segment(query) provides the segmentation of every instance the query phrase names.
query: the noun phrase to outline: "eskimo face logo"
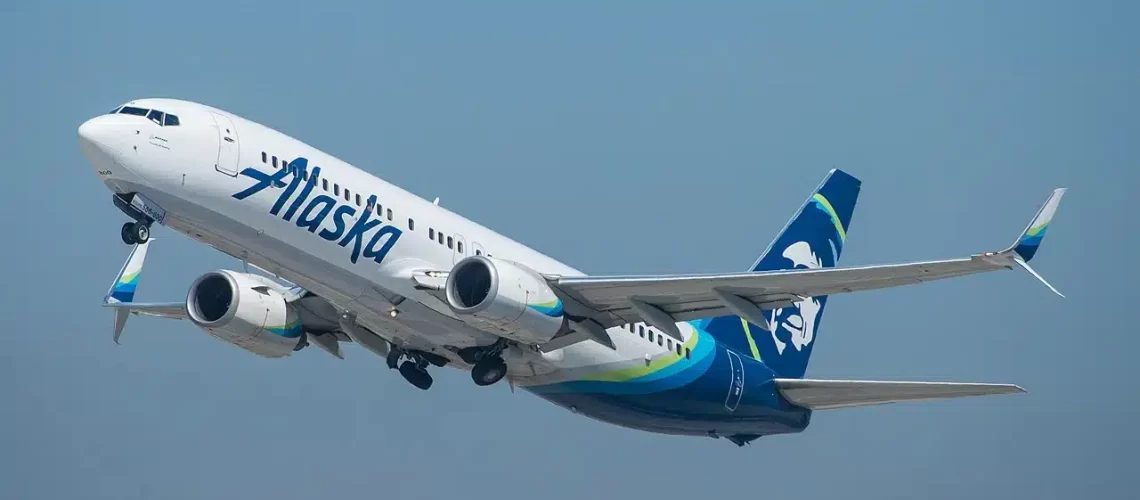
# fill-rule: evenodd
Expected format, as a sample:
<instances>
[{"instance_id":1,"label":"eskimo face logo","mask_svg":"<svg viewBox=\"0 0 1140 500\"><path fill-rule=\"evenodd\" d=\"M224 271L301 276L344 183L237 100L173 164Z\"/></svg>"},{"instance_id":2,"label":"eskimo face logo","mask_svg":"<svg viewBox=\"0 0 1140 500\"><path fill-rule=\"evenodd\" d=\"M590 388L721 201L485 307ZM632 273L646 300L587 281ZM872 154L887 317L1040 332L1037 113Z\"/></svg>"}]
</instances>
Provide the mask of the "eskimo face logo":
<instances>
[{"instance_id":1,"label":"eskimo face logo","mask_svg":"<svg viewBox=\"0 0 1140 500\"><path fill-rule=\"evenodd\" d=\"M789 307L772 310L769 325L769 329L778 352L782 355L789 342L798 351L809 345L814 339L816 324L821 307L820 302L811 296L798 302ZM789 246L783 251L782 256L792 261L795 268L818 269L822 267L822 262L807 242L799 241ZM786 332L788 338L784 339L779 338L778 332Z\"/></svg>"}]
</instances>

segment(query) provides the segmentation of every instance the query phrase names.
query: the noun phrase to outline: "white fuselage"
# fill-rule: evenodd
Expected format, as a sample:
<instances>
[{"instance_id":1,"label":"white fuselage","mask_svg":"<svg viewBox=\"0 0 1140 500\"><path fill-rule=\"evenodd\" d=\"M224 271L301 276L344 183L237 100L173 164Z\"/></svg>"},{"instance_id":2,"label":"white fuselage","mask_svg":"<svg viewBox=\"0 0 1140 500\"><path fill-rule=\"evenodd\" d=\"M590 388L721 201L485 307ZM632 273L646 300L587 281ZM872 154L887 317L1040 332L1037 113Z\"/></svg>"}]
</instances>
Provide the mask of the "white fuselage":
<instances>
[{"instance_id":1,"label":"white fuselage","mask_svg":"<svg viewBox=\"0 0 1140 500\"><path fill-rule=\"evenodd\" d=\"M416 287L411 275L416 272L450 270L457 261L477 253L523 264L541 273L555 275L579 275L583 273L293 138L232 114L200 104L168 99L144 99L127 104L178 115L179 126L160 126L143 117L118 114L98 117L84 125L94 139L83 145L103 181L116 193L140 192L166 211L164 225L301 286L325 298L341 310L356 312L360 323L395 343L440 354L461 365L459 358L438 346L466 347L492 344L497 337L461 322L442 299ZM521 385L571 380L579 368L637 363L668 353L668 349L616 328L609 329L616 351L593 342L582 342L551 352L514 348L507 358L512 380ZM305 194L305 183L254 190L260 180L240 172L253 169L268 177L301 157L310 176L319 167L319 181ZM367 219L382 221L356 237L349 232L363 215L370 196L375 196L378 210ZM313 203L317 196L327 196L336 202ZM239 200L235 195L246 190L256 191ZM392 240L383 256L374 254ZM405 298L395 305L392 297Z\"/></svg>"}]
</instances>

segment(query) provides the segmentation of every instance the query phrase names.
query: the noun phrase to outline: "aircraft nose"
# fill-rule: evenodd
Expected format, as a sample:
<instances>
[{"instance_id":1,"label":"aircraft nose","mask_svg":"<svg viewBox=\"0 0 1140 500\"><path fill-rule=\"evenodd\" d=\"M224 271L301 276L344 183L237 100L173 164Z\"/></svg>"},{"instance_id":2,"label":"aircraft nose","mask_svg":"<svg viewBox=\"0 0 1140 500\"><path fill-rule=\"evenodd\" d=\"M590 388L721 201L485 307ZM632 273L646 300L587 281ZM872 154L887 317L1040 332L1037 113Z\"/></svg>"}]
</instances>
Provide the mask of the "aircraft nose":
<instances>
[{"instance_id":1,"label":"aircraft nose","mask_svg":"<svg viewBox=\"0 0 1140 500\"><path fill-rule=\"evenodd\" d=\"M99 116L83 122L78 129L79 144L83 153L97 170L107 170L114 164L119 153L116 147L115 127L108 120L106 116Z\"/></svg>"}]
</instances>

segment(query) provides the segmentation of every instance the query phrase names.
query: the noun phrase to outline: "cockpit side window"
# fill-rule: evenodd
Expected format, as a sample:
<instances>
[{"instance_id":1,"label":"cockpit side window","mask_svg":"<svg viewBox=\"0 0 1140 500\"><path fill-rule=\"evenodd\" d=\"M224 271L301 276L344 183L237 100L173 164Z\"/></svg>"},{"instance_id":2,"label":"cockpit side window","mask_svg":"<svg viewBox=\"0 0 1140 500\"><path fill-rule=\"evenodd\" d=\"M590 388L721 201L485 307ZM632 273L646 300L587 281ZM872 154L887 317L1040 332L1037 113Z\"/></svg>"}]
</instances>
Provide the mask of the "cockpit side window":
<instances>
[{"instance_id":1,"label":"cockpit side window","mask_svg":"<svg viewBox=\"0 0 1140 500\"><path fill-rule=\"evenodd\" d=\"M165 116L163 126L176 126L180 125L180 122L178 116L167 113Z\"/></svg>"},{"instance_id":2,"label":"cockpit side window","mask_svg":"<svg viewBox=\"0 0 1140 500\"><path fill-rule=\"evenodd\" d=\"M111 111L107 114L117 114L121 108L121 107L122 106L114 108L112 111Z\"/></svg>"},{"instance_id":3,"label":"cockpit side window","mask_svg":"<svg viewBox=\"0 0 1140 500\"><path fill-rule=\"evenodd\" d=\"M150 120L161 126L163 123L163 119L164 113L158 110L151 110L146 117Z\"/></svg>"},{"instance_id":4,"label":"cockpit side window","mask_svg":"<svg viewBox=\"0 0 1140 500\"><path fill-rule=\"evenodd\" d=\"M128 106L124 106L124 107L120 109L119 113L132 115L139 116L146 116L150 110Z\"/></svg>"}]
</instances>

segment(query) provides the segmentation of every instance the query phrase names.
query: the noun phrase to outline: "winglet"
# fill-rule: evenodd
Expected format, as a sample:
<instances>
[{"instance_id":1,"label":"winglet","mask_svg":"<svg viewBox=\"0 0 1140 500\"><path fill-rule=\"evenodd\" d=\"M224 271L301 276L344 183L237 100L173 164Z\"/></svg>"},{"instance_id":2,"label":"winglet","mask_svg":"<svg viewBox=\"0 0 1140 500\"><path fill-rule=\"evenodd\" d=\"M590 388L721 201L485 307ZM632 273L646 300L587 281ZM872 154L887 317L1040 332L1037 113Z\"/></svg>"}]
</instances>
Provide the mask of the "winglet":
<instances>
[{"instance_id":1,"label":"winglet","mask_svg":"<svg viewBox=\"0 0 1140 500\"><path fill-rule=\"evenodd\" d=\"M1027 271L1060 297L1064 298L1065 296L1054 287L1023 260L1020 258L1016 257L1012 260Z\"/></svg>"},{"instance_id":2,"label":"winglet","mask_svg":"<svg viewBox=\"0 0 1140 500\"><path fill-rule=\"evenodd\" d=\"M1026 263L1032 259L1039 247L1056 212L1060 202L1067 188L1059 188L1054 190L1046 202L1037 213L1010 250Z\"/></svg>"},{"instance_id":3,"label":"winglet","mask_svg":"<svg viewBox=\"0 0 1140 500\"><path fill-rule=\"evenodd\" d=\"M150 241L135 245L104 298L104 303L117 303L132 302L137 288L138 281Z\"/></svg>"},{"instance_id":4,"label":"winglet","mask_svg":"<svg viewBox=\"0 0 1140 500\"><path fill-rule=\"evenodd\" d=\"M1024 269L1044 284L1052 291L1058 295L1064 297L1061 293L1031 267L1027 264L1035 255L1057 210L1066 188L1058 188L1053 191L1050 196L1034 217L1018 239L1012 246L999 254L1005 256Z\"/></svg>"},{"instance_id":5,"label":"winglet","mask_svg":"<svg viewBox=\"0 0 1140 500\"><path fill-rule=\"evenodd\" d=\"M135 245L104 298L104 304L128 303L133 302L139 278L150 241ZM130 308L117 308L115 312L113 335L113 340L117 345L130 313Z\"/></svg>"}]
</instances>

